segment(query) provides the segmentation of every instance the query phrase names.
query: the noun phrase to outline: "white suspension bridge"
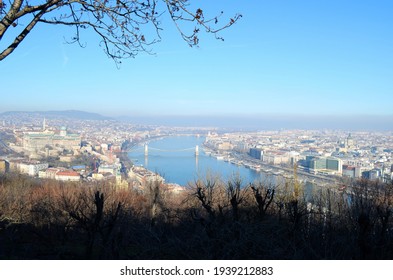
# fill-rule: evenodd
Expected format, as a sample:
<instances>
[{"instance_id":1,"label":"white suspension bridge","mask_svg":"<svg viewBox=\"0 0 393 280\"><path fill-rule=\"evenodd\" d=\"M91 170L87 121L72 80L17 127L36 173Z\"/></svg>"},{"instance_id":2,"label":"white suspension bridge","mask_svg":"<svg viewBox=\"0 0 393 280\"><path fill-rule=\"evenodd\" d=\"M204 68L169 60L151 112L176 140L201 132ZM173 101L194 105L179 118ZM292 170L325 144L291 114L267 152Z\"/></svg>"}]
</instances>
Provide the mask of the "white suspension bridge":
<instances>
[{"instance_id":1,"label":"white suspension bridge","mask_svg":"<svg viewBox=\"0 0 393 280\"><path fill-rule=\"evenodd\" d=\"M194 155L197 156L199 155L199 145L197 145L194 147L178 149L163 149L151 147L150 148L146 142L143 147L133 148L128 150L128 152L132 152L137 151L143 149L144 151L145 156L148 156L149 152L149 150L163 152L181 152L190 151L194 151Z\"/></svg>"}]
</instances>

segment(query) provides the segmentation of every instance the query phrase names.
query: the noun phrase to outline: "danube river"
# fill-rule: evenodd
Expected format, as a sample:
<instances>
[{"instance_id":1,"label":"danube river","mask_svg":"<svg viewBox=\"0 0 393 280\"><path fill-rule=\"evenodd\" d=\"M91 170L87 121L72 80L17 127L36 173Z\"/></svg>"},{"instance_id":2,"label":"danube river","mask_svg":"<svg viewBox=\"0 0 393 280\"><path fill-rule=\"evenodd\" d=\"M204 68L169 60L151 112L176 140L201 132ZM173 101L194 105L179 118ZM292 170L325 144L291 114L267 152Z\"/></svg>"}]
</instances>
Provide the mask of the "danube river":
<instances>
[{"instance_id":1,"label":"danube river","mask_svg":"<svg viewBox=\"0 0 393 280\"><path fill-rule=\"evenodd\" d=\"M248 168L230 163L223 160L219 160L206 154L203 147L204 137L186 136L180 136L176 137L168 137L157 140L148 141L148 156L145 158L143 145L134 147L133 151L129 152L129 157L135 165L141 165L150 170L156 172L165 178L166 182L170 183L174 183L185 186L190 182L193 182L199 178L206 178L206 176L218 176L225 181L239 175L244 184L256 181L266 181L266 175ZM195 157L195 147L199 145L199 155Z\"/></svg>"}]
</instances>

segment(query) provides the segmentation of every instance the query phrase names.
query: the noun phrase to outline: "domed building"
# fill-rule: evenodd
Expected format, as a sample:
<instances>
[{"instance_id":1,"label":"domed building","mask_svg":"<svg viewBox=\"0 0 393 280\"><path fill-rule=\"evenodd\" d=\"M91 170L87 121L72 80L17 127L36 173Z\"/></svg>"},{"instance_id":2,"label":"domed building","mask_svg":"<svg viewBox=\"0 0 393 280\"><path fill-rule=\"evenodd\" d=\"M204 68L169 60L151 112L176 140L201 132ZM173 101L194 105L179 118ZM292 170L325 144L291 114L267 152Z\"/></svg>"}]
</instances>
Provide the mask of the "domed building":
<instances>
[{"instance_id":1,"label":"domed building","mask_svg":"<svg viewBox=\"0 0 393 280\"><path fill-rule=\"evenodd\" d=\"M34 131L24 132L22 142L23 149L29 152L38 152L44 150L49 147L60 147L68 150L72 150L79 149L81 144L81 138L80 134L72 134L68 133L66 127L62 126L59 131L53 131L46 129L41 132Z\"/></svg>"}]
</instances>

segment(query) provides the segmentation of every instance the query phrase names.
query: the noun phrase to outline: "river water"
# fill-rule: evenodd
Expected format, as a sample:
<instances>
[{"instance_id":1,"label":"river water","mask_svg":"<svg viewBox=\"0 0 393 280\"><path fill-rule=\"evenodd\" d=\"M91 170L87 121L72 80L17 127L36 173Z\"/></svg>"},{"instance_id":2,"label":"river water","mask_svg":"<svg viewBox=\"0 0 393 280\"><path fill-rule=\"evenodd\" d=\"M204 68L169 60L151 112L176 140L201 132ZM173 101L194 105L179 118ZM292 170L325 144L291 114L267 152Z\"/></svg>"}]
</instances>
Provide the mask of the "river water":
<instances>
[{"instance_id":1,"label":"river water","mask_svg":"<svg viewBox=\"0 0 393 280\"><path fill-rule=\"evenodd\" d=\"M265 181L268 177L263 173L252 170L243 166L239 166L216 158L206 154L203 147L204 137L188 136L180 136L176 137L168 137L148 142L148 157L145 157L143 145L139 146L133 149L134 151L129 152L129 157L134 164L143 166L148 169L158 173L165 178L166 182L171 183L175 183L184 186L200 178L206 178L206 176L217 176L226 181L234 177L240 176L245 185L256 180ZM195 147L199 145L199 156L195 156Z\"/></svg>"}]
</instances>

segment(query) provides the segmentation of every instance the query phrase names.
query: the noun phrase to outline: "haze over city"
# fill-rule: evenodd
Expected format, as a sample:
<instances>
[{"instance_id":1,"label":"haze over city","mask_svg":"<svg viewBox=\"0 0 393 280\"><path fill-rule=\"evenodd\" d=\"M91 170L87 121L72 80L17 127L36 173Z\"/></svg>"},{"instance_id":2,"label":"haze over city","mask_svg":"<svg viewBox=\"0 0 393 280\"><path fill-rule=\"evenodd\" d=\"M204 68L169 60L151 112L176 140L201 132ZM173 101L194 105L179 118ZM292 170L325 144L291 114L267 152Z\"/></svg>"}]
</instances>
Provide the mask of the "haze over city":
<instances>
[{"instance_id":1,"label":"haze over city","mask_svg":"<svg viewBox=\"0 0 393 280\"><path fill-rule=\"evenodd\" d=\"M134 59L124 60L119 69L112 60L107 58L99 46L97 39L89 30L81 30L83 49L76 44L66 44L74 31L70 28L39 24L11 56L2 61L2 101L0 105L0 112L12 111L81 110L98 113L112 117L129 117L133 120L152 123L156 121L166 124L183 125L233 125L246 128L295 128L391 129L393 122L393 116L391 112L393 81L393 36L392 1L380 1L371 4L363 1L296 2L290 1L244 1L203 1L205 12L214 15L223 10L225 16L230 17L239 12L243 16L234 26L222 32L225 41L215 40L214 36L202 35L199 48L191 48L182 40L175 27L164 15L162 19L163 29L162 42L152 46L153 55L141 54Z\"/></svg>"}]
</instances>

